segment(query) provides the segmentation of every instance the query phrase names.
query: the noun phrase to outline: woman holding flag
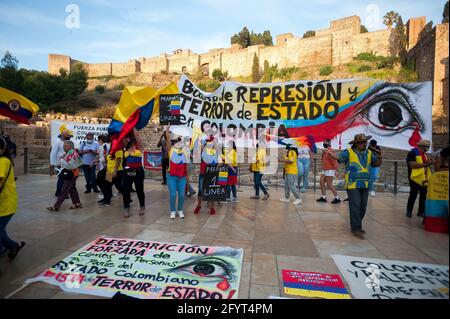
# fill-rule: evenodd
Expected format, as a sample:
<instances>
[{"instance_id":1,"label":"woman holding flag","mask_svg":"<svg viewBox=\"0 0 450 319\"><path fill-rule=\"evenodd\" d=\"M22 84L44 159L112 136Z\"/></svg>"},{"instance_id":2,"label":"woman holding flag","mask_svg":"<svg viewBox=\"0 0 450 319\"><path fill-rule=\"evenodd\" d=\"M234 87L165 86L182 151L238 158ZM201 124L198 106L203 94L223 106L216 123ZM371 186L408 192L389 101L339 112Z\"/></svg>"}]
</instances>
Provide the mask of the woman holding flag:
<instances>
[{"instance_id":1,"label":"woman holding flag","mask_svg":"<svg viewBox=\"0 0 450 319\"><path fill-rule=\"evenodd\" d=\"M187 167L191 157L184 151L184 144L180 137L173 145L170 138L170 126L167 125L165 135L166 149L168 150L169 160L169 166L167 179L170 201L170 218L175 219L178 207L178 213L180 218L184 218L184 206L185 192L187 180ZM178 193L178 206L176 205L177 195Z\"/></svg>"},{"instance_id":2,"label":"woman holding flag","mask_svg":"<svg viewBox=\"0 0 450 319\"><path fill-rule=\"evenodd\" d=\"M123 140L124 148L124 160L123 187L123 201L125 210L124 215L125 218L130 217L130 208L131 198L130 196L133 182L134 183L140 206L140 210L139 215L145 215L145 200L144 185L145 173L142 164L142 141L136 128L133 128L133 134Z\"/></svg>"}]
</instances>

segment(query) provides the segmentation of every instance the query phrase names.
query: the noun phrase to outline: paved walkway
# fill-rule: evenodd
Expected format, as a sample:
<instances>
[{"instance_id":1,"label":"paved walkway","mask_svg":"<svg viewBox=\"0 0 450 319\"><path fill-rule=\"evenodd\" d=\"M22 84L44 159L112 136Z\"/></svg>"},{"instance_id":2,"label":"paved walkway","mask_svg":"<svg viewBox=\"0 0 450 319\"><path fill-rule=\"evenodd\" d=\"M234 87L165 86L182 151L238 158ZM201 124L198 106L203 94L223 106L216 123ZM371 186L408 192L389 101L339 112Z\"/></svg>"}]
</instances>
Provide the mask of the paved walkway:
<instances>
[{"instance_id":1,"label":"paved walkway","mask_svg":"<svg viewBox=\"0 0 450 319\"><path fill-rule=\"evenodd\" d=\"M314 200L319 196L311 190L304 194L302 204L296 208L292 203L286 204L278 200L282 195L282 189L271 189L271 198L267 201L249 199L252 189L247 187L238 193L239 203L222 205L215 216L210 216L205 208L198 217L193 214L197 198L186 199L185 220L170 220L168 212L168 191L159 182L147 180L145 186L147 207L146 216L139 216L137 207L132 208L132 216L128 219L122 218L121 197L115 197L112 208L98 208L96 194L80 194L85 208L74 211L69 210L70 201L66 201L58 213L50 213L44 208L53 204L56 179L41 175L21 175L17 183L19 195L19 209L7 228L12 239L27 241L27 245L11 264L4 258L0 259L0 296L4 297L21 286L24 281L72 253L100 235L105 235L166 242L193 243L200 245L229 246L244 249L244 260L239 294L239 298L267 298L271 296L287 296L282 293L281 269L335 273L340 272L329 255L336 254L449 265L449 235L425 232L418 216L408 220L404 215L407 195L378 194L375 198L369 198L368 214L363 225L367 232L365 241L355 238L349 231L348 206L345 202L337 205L318 203ZM68 294L53 286L42 283L35 283L16 294L13 298L96 298L92 296ZM78 182L79 190L84 190L84 180Z\"/></svg>"}]
</instances>

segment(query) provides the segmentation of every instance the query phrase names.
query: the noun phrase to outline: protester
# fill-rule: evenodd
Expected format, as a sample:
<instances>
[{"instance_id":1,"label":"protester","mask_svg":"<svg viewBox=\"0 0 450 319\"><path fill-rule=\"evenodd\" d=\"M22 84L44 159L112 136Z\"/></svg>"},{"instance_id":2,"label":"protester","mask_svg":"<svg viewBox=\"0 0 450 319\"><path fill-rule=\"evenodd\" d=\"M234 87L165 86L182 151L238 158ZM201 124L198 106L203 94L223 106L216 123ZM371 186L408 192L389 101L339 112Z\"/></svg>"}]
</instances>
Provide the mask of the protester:
<instances>
[{"instance_id":1,"label":"protester","mask_svg":"<svg viewBox=\"0 0 450 319\"><path fill-rule=\"evenodd\" d=\"M227 196L227 202L237 202L237 194L236 185L238 181L238 176L237 155L236 146L234 141L229 141L226 148L225 147L223 157L223 161L228 167L228 177L226 190ZM233 195L231 198L231 194Z\"/></svg>"},{"instance_id":2,"label":"protester","mask_svg":"<svg viewBox=\"0 0 450 319\"><path fill-rule=\"evenodd\" d=\"M140 210L139 215L145 215L145 200L144 185L145 173L142 164L142 141L136 128L133 128L133 134L128 138L124 139L124 160L123 164L124 168L123 175L123 202L125 210L124 213L125 218L130 217L131 193L133 182L135 187L140 206Z\"/></svg>"},{"instance_id":3,"label":"protester","mask_svg":"<svg viewBox=\"0 0 450 319\"><path fill-rule=\"evenodd\" d=\"M376 194L375 189L375 183L378 177L379 172L381 167L377 166L379 167L372 167L371 170L371 178L369 184L369 188L370 194L373 198ZM375 153L378 157L381 157L381 148L377 145L377 141L375 140L370 140L368 149Z\"/></svg>"},{"instance_id":4,"label":"protester","mask_svg":"<svg viewBox=\"0 0 450 319\"><path fill-rule=\"evenodd\" d=\"M162 176L163 180L161 184L163 185L167 185L167 177L166 173L169 166L169 160L168 151L166 147L166 141L165 132L163 132L157 145L157 146L161 148L162 155L162 159L161 163L162 167Z\"/></svg>"},{"instance_id":5,"label":"protester","mask_svg":"<svg viewBox=\"0 0 450 319\"><path fill-rule=\"evenodd\" d=\"M180 139L174 141L173 146L170 137L170 127L168 126L165 133L166 149L168 150L169 160L169 167L167 179L169 192L170 204L170 218L175 220L178 207L178 213L180 218L184 218L184 207L185 191L187 180L187 166L189 162L189 155L184 150L184 142ZM178 195L178 206L177 203L177 193Z\"/></svg>"},{"instance_id":6,"label":"protester","mask_svg":"<svg viewBox=\"0 0 450 319\"><path fill-rule=\"evenodd\" d=\"M256 145L256 156L254 159L254 163L250 165L250 170L254 175L254 183L255 195L249 198L254 199L259 199L259 190L261 189L264 194L263 200L267 200L270 196L262 182L262 179L266 164L267 160L266 150L264 149L265 145L261 142Z\"/></svg>"},{"instance_id":7,"label":"protester","mask_svg":"<svg viewBox=\"0 0 450 319\"><path fill-rule=\"evenodd\" d=\"M410 187L410 191L407 206L406 216L411 219L412 213L417 196L419 193L419 207L417 216L423 217L425 212L425 205L427 190L427 184L431 174L430 167L433 163L433 159L428 159L426 153L429 149L431 144L428 140L423 139L419 141L418 145L409 152L406 159L408 170L408 175Z\"/></svg>"},{"instance_id":8,"label":"protester","mask_svg":"<svg viewBox=\"0 0 450 319\"><path fill-rule=\"evenodd\" d=\"M121 194L122 190L123 167L122 163L123 159L123 150L119 150L112 154L108 154L106 157L106 174L104 188L101 192L104 192L104 197L102 201L99 201L101 207L111 207L111 200L113 195L112 192L113 183Z\"/></svg>"},{"instance_id":9,"label":"protester","mask_svg":"<svg viewBox=\"0 0 450 319\"><path fill-rule=\"evenodd\" d=\"M100 153L100 147L98 143L94 141L94 137L92 133L86 133L86 140L81 143L78 152L82 157L82 161L83 165L82 167L86 182L86 189L85 193L91 193L92 189L96 193L100 192L97 187L96 182L96 167L95 163L96 158Z\"/></svg>"},{"instance_id":10,"label":"protester","mask_svg":"<svg viewBox=\"0 0 450 319\"><path fill-rule=\"evenodd\" d=\"M14 166L11 154L6 141L3 137L0 137L0 257L7 253L9 260L13 260L21 249L25 246L25 242L22 241L19 243L9 238L6 229L7 225L17 210L18 198L15 181Z\"/></svg>"},{"instance_id":11,"label":"protester","mask_svg":"<svg viewBox=\"0 0 450 319\"><path fill-rule=\"evenodd\" d=\"M209 165L218 165L219 161L219 153L217 149L217 145L216 141L212 135L206 139L206 143L202 147L201 158L199 178L198 187L198 195L197 206L194 211L195 214L198 214L200 212L201 208L203 193L203 184L204 176L206 173L206 167ZM215 206L215 202L211 201L209 202L210 210L210 215L216 215Z\"/></svg>"},{"instance_id":12,"label":"protester","mask_svg":"<svg viewBox=\"0 0 450 319\"><path fill-rule=\"evenodd\" d=\"M295 199L293 203L295 206L301 204L301 200L300 195L295 186L295 179L297 178L298 174L297 158L298 154L297 148L287 146L287 156L280 161L285 163L284 168L284 185L285 197L280 199L280 201L290 203L290 191L294 195Z\"/></svg>"},{"instance_id":13,"label":"protester","mask_svg":"<svg viewBox=\"0 0 450 319\"><path fill-rule=\"evenodd\" d=\"M64 148L65 154L58 160L58 164L61 168L59 175L63 180L63 185L60 193L55 204L51 207L47 207L47 210L52 211L59 211L61 205L69 194L73 204L69 209L77 209L82 208L82 206L76 186L76 181L79 175L79 168L82 164L81 158L74 148L74 143L71 141L64 141Z\"/></svg>"},{"instance_id":14,"label":"protester","mask_svg":"<svg viewBox=\"0 0 450 319\"><path fill-rule=\"evenodd\" d=\"M104 135L100 135L98 138L98 142L100 147L100 151L99 156L94 162L99 167L99 171L97 174L96 183L97 185L100 189L102 194L100 195L99 196L99 203L103 202L105 196L106 178L106 172L107 174L106 166L106 157L109 152L110 146L108 142L108 138Z\"/></svg>"},{"instance_id":15,"label":"protester","mask_svg":"<svg viewBox=\"0 0 450 319\"><path fill-rule=\"evenodd\" d=\"M322 172L320 178L320 186L322 195L321 198L317 199L317 202L327 202L326 195L326 187L332 192L335 197L331 203L333 204L337 204L341 202L341 200L333 184L333 179L336 174L338 167L338 156L336 155L331 147L331 140L326 139L323 144L324 149L322 155Z\"/></svg>"},{"instance_id":16,"label":"protester","mask_svg":"<svg viewBox=\"0 0 450 319\"><path fill-rule=\"evenodd\" d=\"M52 171L54 170L56 165L57 165L58 160L65 154L64 147L64 142L70 140L72 136L71 135L69 131L62 131L58 137L58 138L54 143L51 148L50 159L50 167ZM59 195L64 181L62 178L58 177L57 181L57 185L55 195L57 198Z\"/></svg>"},{"instance_id":17,"label":"protester","mask_svg":"<svg viewBox=\"0 0 450 319\"><path fill-rule=\"evenodd\" d=\"M17 154L17 147L15 143L13 142L8 134L4 134L3 136L6 142L7 142L7 146L9 149L11 156L11 158L16 158Z\"/></svg>"},{"instance_id":18,"label":"protester","mask_svg":"<svg viewBox=\"0 0 450 319\"><path fill-rule=\"evenodd\" d=\"M371 136L366 136L363 134L358 134L354 136L354 140L349 143L355 146L342 151L339 155L338 162L345 164L345 174L346 186L349 202L350 220L351 230L354 235L360 239L364 239L365 230L362 227L362 222L365 216L368 198L369 194L370 168L378 165L381 160L377 155L367 149L367 141L370 140Z\"/></svg>"},{"instance_id":19,"label":"protester","mask_svg":"<svg viewBox=\"0 0 450 319\"><path fill-rule=\"evenodd\" d=\"M187 151L190 156L190 160L188 164L187 165L187 173L186 180L187 178L186 194L184 194L188 197L190 197L196 194L196 192L191 183L192 180L191 175L192 177L193 158L193 153L189 151ZM189 144L190 146L191 141L190 139Z\"/></svg>"},{"instance_id":20,"label":"protester","mask_svg":"<svg viewBox=\"0 0 450 319\"><path fill-rule=\"evenodd\" d=\"M298 189L301 189L302 193L306 192L307 188L308 188L309 178L309 174L311 162L313 161L313 154L311 151L309 146L305 145L298 149L298 157L297 161L298 171L298 186L297 184Z\"/></svg>"}]
</instances>

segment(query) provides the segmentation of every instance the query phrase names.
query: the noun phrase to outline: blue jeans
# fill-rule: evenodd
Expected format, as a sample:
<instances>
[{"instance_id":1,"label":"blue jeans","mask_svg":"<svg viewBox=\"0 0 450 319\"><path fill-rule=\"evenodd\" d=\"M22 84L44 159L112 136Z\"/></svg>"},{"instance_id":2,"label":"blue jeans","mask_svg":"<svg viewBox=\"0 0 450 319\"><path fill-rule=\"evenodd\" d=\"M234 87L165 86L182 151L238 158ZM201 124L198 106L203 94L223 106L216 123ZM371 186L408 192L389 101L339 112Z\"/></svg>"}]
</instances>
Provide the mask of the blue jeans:
<instances>
[{"instance_id":1,"label":"blue jeans","mask_svg":"<svg viewBox=\"0 0 450 319\"><path fill-rule=\"evenodd\" d=\"M167 177L170 201L170 212L177 211L176 207L176 203L177 193L178 191L178 211L183 210L184 204L185 194L185 190L187 181L186 177L179 177L168 174Z\"/></svg>"},{"instance_id":2,"label":"blue jeans","mask_svg":"<svg viewBox=\"0 0 450 319\"><path fill-rule=\"evenodd\" d=\"M296 199L299 199L300 198L300 194L299 193L295 187L295 174L286 174L284 178L284 184L285 198L288 199L290 198L290 192L292 192L292 193Z\"/></svg>"},{"instance_id":3,"label":"blue jeans","mask_svg":"<svg viewBox=\"0 0 450 319\"><path fill-rule=\"evenodd\" d=\"M371 177L369 183L369 191L374 191L375 189L374 184L378 177L379 171L380 171L380 167L372 167L371 170Z\"/></svg>"},{"instance_id":4,"label":"blue jeans","mask_svg":"<svg viewBox=\"0 0 450 319\"><path fill-rule=\"evenodd\" d=\"M262 180L263 174L262 174L259 172L254 172L254 181L255 195L258 196L259 196L259 189L261 189L265 195L268 193L266 189L262 183Z\"/></svg>"},{"instance_id":5,"label":"blue jeans","mask_svg":"<svg viewBox=\"0 0 450 319\"><path fill-rule=\"evenodd\" d=\"M86 183L86 189L87 191L91 191L92 189L96 190L97 189L96 180L96 167L94 164L91 168L90 165L82 165L83 171L85 177Z\"/></svg>"},{"instance_id":6,"label":"blue jeans","mask_svg":"<svg viewBox=\"0 0 450 319\"><path fill-rule=\"evenodd\" d=\"M9 238L6 231L6 227L13 215L7 215L9 216L4 216L0 217L0 253L3 252L4 248L5 248L11 251L17 248L18 248L19 244Z\"/></svg>"},{"instance_id":7,"label":"blue jeans","mask_svg":"<svg viewBox=\"0 0 450 319\"><path fill-rule=\"evenodd\" d=\"M298 174L298 186L302 185L302 191L304 191L308 188L309 178L310 162L310 158L300 158L297 160ZM303 179L303 184L302 182Z\"/></svg>"},{"instance_id":8,"label":"blue jeans","mask_svg":"<svg viewBox=\"0 0 450 319\"><path fill-rule=\"evenodd\" d=\"M237 197L236 185L227 185L226 187L227 199L229 199L231 195L232 192L234 198L238 198Z\"/></svg>"}]
</instances>

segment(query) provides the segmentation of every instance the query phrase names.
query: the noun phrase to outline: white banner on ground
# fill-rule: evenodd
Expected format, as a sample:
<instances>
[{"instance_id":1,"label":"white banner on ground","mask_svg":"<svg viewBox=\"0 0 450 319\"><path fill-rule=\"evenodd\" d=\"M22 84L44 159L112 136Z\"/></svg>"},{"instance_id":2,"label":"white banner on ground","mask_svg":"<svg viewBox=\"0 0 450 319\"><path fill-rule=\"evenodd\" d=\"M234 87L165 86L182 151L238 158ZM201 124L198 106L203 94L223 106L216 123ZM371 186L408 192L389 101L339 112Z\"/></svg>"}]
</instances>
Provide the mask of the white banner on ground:
<instances>
[{"instance_id":1,"label":"white banner on ground","mask_svg":"<svg viewBox=\"0 0 450 319\"><path fill-rule=\"evenodd\" d=\"M90 132L94 134L94 140L98 140L97 139L99 135L108 135L108 124L99 124L81 123L66 121L55 120L51 122L50 130L51 128L51 145L54 145L62 131L67 130L70 132L73 137L71 139L74 143L77 149L80 143L80 142L85 140L85 135Z\"/></svg>"},{"instance_id":2,"label":"white banner on ground","mask_svg":"<svg viewBox=\"0 0 450 319\"><path fill-rule=\"evenodd\" d=\"M449 299L449 265L444 265L428 264L390 260L375 259L358 257L337 255L331 255L340 271L349 285L352 295L360 299Z\"/></svg>"}]
</instances>

